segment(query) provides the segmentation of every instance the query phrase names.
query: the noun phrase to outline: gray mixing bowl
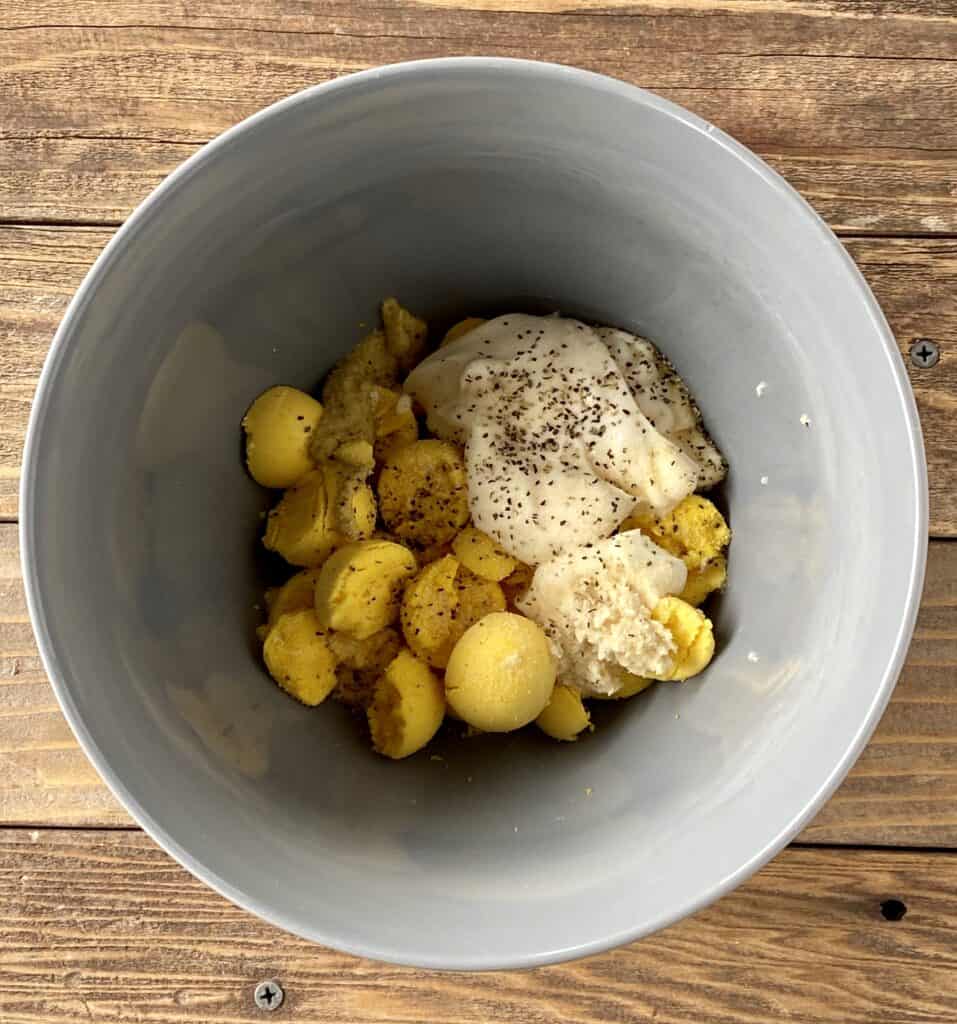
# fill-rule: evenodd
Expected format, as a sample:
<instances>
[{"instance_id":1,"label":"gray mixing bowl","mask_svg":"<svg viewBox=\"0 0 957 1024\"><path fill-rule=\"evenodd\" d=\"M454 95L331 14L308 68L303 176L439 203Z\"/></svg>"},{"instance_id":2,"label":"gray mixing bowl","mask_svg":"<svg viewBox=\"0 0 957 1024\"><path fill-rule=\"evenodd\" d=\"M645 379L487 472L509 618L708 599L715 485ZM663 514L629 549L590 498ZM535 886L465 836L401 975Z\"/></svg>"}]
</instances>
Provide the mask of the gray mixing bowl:
<instances>
[{"instance_id":1,"label":"gray mixing bowl","mask_svg":"<svg viewBox=\"0 0 957 1024\"><path fill-rule=\"evenodd\" d=\"M867 287L830 231L776 174L713 126L639 89L577 70L525 62L465 58L401 65L352 76L284 100L217 139L164 182L109 244L68 311L45 368L33 413L24 474L21 535L30 608L45 664L72 728L108 784L145 829L180 862L230 899L284 928L335 947L386 960L456 969L530 965L579 956L645 935L716 899L764 863L814 815L857 757L890 695L914 622L925 558L926 478L915 407L894 341ZM598 730L575 745L558 745L533 732L463 741L451 738L402 764L379 759L341 705L307 710L280 694L260 667L252 635L262 580L255 552L265 496L240 466L239 418L254 395L277 381L309 388L355 342L389 293L437 321L491 308L551 307L644 332L663 346L689 382L732 468L724 493L735 532L728 590L714 608L719 654L703 676L600 711Z\"/></svg>"}]
</instances>

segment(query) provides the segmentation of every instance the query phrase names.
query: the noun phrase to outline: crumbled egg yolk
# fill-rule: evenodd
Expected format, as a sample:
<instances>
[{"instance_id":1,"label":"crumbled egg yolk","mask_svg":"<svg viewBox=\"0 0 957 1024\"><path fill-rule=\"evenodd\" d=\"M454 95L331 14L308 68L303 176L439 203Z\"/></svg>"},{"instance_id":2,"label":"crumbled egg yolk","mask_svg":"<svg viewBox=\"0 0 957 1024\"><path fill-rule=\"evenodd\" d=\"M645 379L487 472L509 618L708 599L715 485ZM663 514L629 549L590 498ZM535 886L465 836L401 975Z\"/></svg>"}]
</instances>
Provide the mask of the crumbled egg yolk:
<instances>
[{"instance_id":1,"label":"crumbled egg yolk","mask_svg":"<svg viewBox=\"0 0 957 1024\"><path fill-rule=\"evenodd\" d=\"M630 517L623 525L622 529L638 528L647 535L658 545L683 560L689 571L701 569L720 556L731 541L731 532L720 512L710 500L696 494L683 499L669 514L660 517L648 516Z\"/></svg>"},{"instance_id":2,"label":"crumbled egg yolk","mask_svg":"<svg viewBox=\"0 0 957 1024\"><path fill-rule=\"evenodd\" d=\"M426 325L391 298L382 304L383 328L370 334L329 373L320 402L294 388L276 387L262 393L244 417L249 471L259 483L287 489L268 520L264 544L303 570L266 596L268 619L259 629L266 667L280 687L302 703L314 706L331 694L366 713L375 750L389 758L403 758L426 746L448 714L466 723L472 732L513 730L533 720L550 737L571 742L592 726L580 689L556 682L556 658L540 625L511 609L527 590L534 571L469 522L468 485L461 448L447 441L421 437L412 401L398 390L402 377L418 363L424 352ZM650 616L671 634L675 648L664 679L683 681L702 671L715 653L712 623L696 606L725 583L731 530L712 501L692 494L664 516L632 516L620 530L637 529L684 563L689 573L682 594L659 599ZM613 698L633 697L654 682L622 671L622 685ZM448 346L486 322L472 317L452 327L441 343Z\"/></svg>"},{"instance_id":3,"label":"crumbled egg yolk","mask_svg":"<svg viewBox=\"0 0 957 1024\"><path fill-rule=\"evenodd\" d=\"M652 618L666 627L671 634L676 647L670 669L663 679L682 681L699 674L710 662L714 653L713 624L702 612L676 597L665 597L660 600L652 612Z\"/></svg>"}]
</instances>

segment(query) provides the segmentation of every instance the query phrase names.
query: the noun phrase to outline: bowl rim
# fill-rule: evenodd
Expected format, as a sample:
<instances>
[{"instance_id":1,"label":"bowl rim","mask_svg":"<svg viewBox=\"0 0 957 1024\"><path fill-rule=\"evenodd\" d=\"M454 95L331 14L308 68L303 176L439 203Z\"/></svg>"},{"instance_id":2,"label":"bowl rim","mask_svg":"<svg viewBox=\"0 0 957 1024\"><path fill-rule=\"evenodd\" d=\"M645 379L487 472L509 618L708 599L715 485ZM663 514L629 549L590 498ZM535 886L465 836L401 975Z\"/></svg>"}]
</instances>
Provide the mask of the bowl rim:
<instances>
[{"instance_id":1,"label":"bowl rim","mask_svg":"<svg viewBox=\"0 0 957 1024\"><path fill-rule=\"evenodd\" d=\"M774 857L811 820L838 787L872 735L889 700L905 658L916 621L926 566L929 520L926 458L916 403L895 338L863 275L830 227L793 186L744 145L699 116L643 88L608 76L567 65L523 59L475 56L426 59L391 64L348 74L289 95L258 111L209 141L165 178L131 213L100 253L68 305L44 363L31 410L22 460L18 530L26 601L41 660L65 716L82 749L117 800L154 841L192 875L235 904L275 926L309 940L362 957L428 969L481 970L536 967L600 953L647 936L701 910L737 887ZM506 957L480 951L455 956L438 950L426 957L408 955L401 949L330 932L306 922L291 920L230 883L180 845L135 798L111 768L109 758L90 735L63 676L47 624L37 576L38 511L35 490L37 454L52 387L75 325L91 302L100 281L164 200L218 152L274 115L378 81L387 82L411 76L440 76L464 71L494 74L505 69L542 81L568 82L649 108L710 139L745 166L805 218L822 243L838 254L859 294L889 365L906 419L913 477L917 534L910 544L907 595L904 614L894 640L893 651L871 704L843 754L809 802L763 848L709 890L689 896L666 913L633 928L557 950Z\"/></svg>"}]
</instances>

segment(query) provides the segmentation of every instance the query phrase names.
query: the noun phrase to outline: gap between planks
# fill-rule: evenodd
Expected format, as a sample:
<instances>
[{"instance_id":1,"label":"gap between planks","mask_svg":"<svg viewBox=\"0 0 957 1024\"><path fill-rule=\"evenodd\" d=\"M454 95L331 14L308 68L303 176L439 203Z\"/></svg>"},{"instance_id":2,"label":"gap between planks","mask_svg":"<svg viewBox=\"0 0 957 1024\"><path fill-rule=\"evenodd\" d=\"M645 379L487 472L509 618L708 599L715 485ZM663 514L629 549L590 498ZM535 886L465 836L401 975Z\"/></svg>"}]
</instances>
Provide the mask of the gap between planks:
<instances>
[{"instance_id":1,"label":"gap between planks","mask_svg":"<svg viewBox=\"0 0 957 1024\"><path fill-rule=\"evenodd\" d=\"M912 241L948 241L957 240L957 232L945 231L938 232L928 231L897 231L876 229L872 231L861 228L830 227L835 236L843 241L866 240L877 242L884 240ZM0 229L7 227L34 228L52 228L103 229L116 231L124 225L129 218L121 219L105 219L89 218L85 219L31 218L8 217L0 217ZM197 150L207 143L196 143ZM0 143L7 141L0 137Z\"/></svg>"},{"instance_id":2,"label":"gap between planks","mask_svg":"<svg viewBox=\"0 0 957 1024\"><path fill-rule=\"evenodd\" d=\"M948 856L957 854L957 841L952 845L930 846L915 846L897 843L887 845L853 842L845 844L829 841L816 842L812 839L798 838L788 843L786 848L797 850L810 850L834 852L845 851L852 853L874 853L883 854L892 853ZM58 834L135 833L147 834L136 822L131 820L127 823L87 825L81 825L21 822L14 824L0 824L0 836L6 833L27 833L32 841L38 841L36 837L47 834Z\"/></svg>"},{"instance_id":3,"label":"gap between planks","mask_svg":"<svg viewBox=\"0 0 957 1024\"><path fill-rule=\"evenodd\" d=\"M287 94L353 72L396 61L484 53L576 65L656 90L729 132L785 174L831 224L860 231L957 231L955 99L951 85L957 24L951 2L892 0L863 6L844 0L827 3L594 0L328 0L322 4L282 4L116 0L110 4L56 0L10 0L0 7L0 91L7 100L0 157L0 212L13 220L117 221L204 140Z\"/></svg>"}]
</instances>

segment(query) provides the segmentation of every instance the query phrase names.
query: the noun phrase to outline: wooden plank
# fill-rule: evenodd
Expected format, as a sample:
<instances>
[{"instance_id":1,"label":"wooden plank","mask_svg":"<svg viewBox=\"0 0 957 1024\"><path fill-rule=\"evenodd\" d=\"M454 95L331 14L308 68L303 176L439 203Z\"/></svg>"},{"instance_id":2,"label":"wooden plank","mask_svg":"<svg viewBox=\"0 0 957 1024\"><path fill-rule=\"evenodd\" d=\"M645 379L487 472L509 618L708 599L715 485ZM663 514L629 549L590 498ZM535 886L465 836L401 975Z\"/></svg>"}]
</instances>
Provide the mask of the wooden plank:
<instances>
[{"instance_id":1,"label":"wooden plank","mask_svg":"<svg viewBox=\"0 0 957 1024\"><path fill-rule=\"evenodd\" d=\"M931 533L936 536L957 536L957 362L952 355L957 341L957 240L909 239L847 239L846 244L866 276L883 307L905 356L913 339L926 336L940 343L945 354L938 366L927 372L908 366L920 410L930 469L931 495ZM48 227L0 227L0 519L15 519L22 447L31 399L49 343L72 294L112 232L108 229Z\"/></svg>"},{"instance_id":2,"label":"wooden plank","mask_svg":"<svg viewBox=\"0 0 957 1024\"><path fill-rule=\"evenodd\" d=\"M230 905L186 874L140 833L0 831L0 1018L7 1024L71 1024L84 1019L163 1024L262 1021L250 998L256 982L276 976L285 988L286 1002L277 1019L328 1024L484 1024L488 1021L685 1024L689 1021L758 1024L787 1019L809 1024L951 1024L957 1015L957 854L790 849L740 889L704 912L638 944L576 963L522 972L454 974L393 967L345 956L282 933ZM884 919L880 905L888 899L901 899L908 912L897 922Z\"/></svg>"},{"instance_id":3,"label":"wooden plank","mask_svg":"<svg viewBox=\"0 0 957 1024\"><path fill-rule=\"evenodd\" d=\"M70 2L65 0L10 0L0 7L0 93L5 99L0 134L0 219L116 222L197 145L278 97L342 74L392 61L480 53L551 60L598 70L655 90L709 118L769 159L839 228L876 233L957 232L957 83L952 66L957 47L957 13L947 0L860 5L847 0L823 5L775 0L654 0L575 3L571 0L334 0L309 6L290 0L263 5L253 0Z\"/></svg>"},{"instance_id":4,"label":"wooden plank","mask_svg":"<svg viewBox=\"0 0 957 1024\"><path fill-rule=\"evenodd\" d=\"M957 692L952 684L957 660L957 544L937 541L932 545L924 600L912 649L891 703L876 734L844 785L802 836L803 841L823 843L957 847ZM131 821L102 784L73 739L43 673L26 614L13 525L1 525L0 534L0 676L0 825L131 825Z\"/></svg>"}]
</instances>

